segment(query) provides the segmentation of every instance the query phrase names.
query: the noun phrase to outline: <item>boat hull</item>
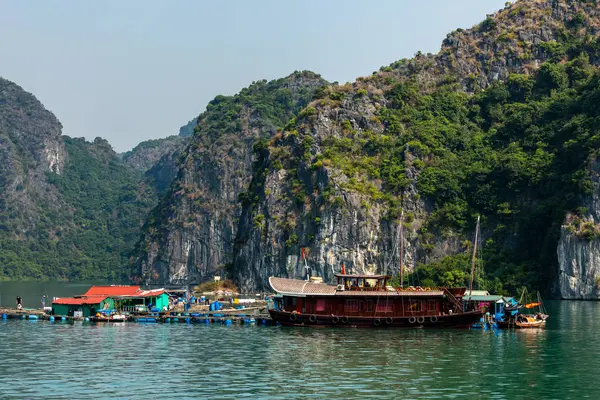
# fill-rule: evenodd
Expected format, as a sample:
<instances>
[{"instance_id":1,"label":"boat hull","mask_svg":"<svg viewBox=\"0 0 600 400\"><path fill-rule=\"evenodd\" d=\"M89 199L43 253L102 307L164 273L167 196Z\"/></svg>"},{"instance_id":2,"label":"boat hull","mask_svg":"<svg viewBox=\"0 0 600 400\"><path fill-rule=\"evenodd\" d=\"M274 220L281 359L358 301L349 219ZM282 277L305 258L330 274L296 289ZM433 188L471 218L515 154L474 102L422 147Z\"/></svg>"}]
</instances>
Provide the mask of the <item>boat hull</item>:
<instances>
[{"instance_id":1,"label":"boat hull","mask_svg":"<svg viewBox=\"0 0 600 400\"><path fill-rule=\"evenodd\" d=\"M533 322L515 322L517 323L510 322L506 322L502 321L497 323L498 327L504 329L509 329L513 328L518 329L534 329L545 328L546 324L546 320L540 320Z\"/></svg>"},{"instance_id":2,"label":"boat hull","mask_svg":"<svg viewBox=\"0 0 600 400\"><path fill-rule=\"evenodd\" d=\"M324 315L314 314L305 314L276 310L268 310L272 319L284 326L309 327L340 327L365 328L468 328L480 320L482 313L477 311L438 316L419 316L389 317L381 316L369 317Z\"/></svg>"}]
</instances>

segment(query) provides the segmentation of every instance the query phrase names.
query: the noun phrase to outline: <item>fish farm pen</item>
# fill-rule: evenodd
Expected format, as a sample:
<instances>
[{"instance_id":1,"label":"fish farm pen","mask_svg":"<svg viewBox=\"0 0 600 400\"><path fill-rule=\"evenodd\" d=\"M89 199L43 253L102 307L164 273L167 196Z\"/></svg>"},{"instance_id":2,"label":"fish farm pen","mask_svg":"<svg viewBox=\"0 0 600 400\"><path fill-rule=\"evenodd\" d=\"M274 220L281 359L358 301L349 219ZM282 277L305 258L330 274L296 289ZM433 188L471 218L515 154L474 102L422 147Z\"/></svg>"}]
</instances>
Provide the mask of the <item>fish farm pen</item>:
<instances>
[{"instance_id":1,"label":"fish farm pen","mask_svg":"<svg viewBox=\"0 0 600 400\"><path fill-rule=\"evenodd\" d=\"M47 314L40 310L28 310L0 309L0 316L2 320L12 319L29 320L33 321L38 320L44 320L52 322L69 322L80 321L100 324L131 323L171 323L206 324L217 323L225 325L242 324L257 324L269 326L277 324L272 320L268 314L247 314L241 313L237 310L231 313L227 312L191 313L181 313L177 312L163 313L154 313L135 315L130 315L121 320L115 320L93 317L56 316Z\"/></svg>"}]
</instances>

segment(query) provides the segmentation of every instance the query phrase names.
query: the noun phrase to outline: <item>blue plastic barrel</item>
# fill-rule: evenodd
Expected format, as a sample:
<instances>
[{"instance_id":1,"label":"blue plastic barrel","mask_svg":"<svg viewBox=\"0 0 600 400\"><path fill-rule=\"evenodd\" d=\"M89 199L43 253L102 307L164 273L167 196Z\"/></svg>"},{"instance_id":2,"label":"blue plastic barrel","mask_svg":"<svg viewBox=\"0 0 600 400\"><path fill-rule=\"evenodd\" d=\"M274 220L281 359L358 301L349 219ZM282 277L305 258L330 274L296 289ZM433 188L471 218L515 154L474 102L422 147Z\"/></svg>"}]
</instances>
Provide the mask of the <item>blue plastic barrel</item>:
<instances>
[{"instance_id":1,"label":"blue plastic barrel","mask_svg":"<svg viewBox=\"0 0 600 400\"><path fill-rule=\"evenodd\" d=\"M50 316L49 319L50 322L54 322L55 321L55 317L54 316Z\"/></svg>"},{"instance_id":2,"label":"blue plastic barrel","mask_svg":"<svg viewBox=\"0 0 600 400\"><path fill-rule=\"evenodd\" d=\"M28 318L30 320L37 320L38 318L38 316L36 315L29 315Z\"/></svg>"},{"instance_id":3,"label":"blue plastic barrel","mask_svg":"<svg viewBox=\"0 0 600 400\"><path fill-rule=\"evenodd\" d=\"M6 320L7 318L7 314L2 314L2 320Z\"/></svg>"},{"instance_id":4,"label":"blue plastic barrel","mask_svg":"<svg viewBox=\"0 0 600 400\"><path fill-rule=\"evenodd\" d=\"M232 320L228 319L224 320L224 325L232 325Z\"/></svg>"},{"instance_id":5,"label":"blue plastic barrel","mask_svg":"<svg viewBox=\"0 0 600 400\"><path fill-rule=\"evenodd\" d=\"M61 316L61 321L66 321L67 319L67 318L63 316L62 318Z\"/></svg>"}]
</instances>

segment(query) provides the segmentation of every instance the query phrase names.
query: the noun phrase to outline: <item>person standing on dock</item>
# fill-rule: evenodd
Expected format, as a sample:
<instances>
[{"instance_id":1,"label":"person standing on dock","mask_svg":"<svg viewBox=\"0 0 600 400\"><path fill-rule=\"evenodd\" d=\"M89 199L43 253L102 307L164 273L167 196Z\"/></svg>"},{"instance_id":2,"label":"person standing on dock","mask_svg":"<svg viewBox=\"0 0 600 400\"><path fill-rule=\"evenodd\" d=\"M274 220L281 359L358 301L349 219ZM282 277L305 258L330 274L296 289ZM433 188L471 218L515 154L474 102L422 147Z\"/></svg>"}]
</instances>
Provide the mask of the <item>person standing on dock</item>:
<instances>
[{"instance_id":1,"label":"person standing on dock","mask_svg":"<svg viewBox=\"0 0 600 400\"><path fill-rule=\"evenodd\" d=\"M41 301L42 307L42 309L45 309L46 305L46 297L45 293L42 297Z\"/></svg>"},{"instance_id":2,"label":"person standing on dock","mask_svg":"<svg viewBox=\"0 0 600 400\"><path fill-rule=\"evenodd\" d=\"M17 309L20 310L22 309L22 298L19 296L17 296L16 301L17 305Z\"/></svg>"}]
</instances>

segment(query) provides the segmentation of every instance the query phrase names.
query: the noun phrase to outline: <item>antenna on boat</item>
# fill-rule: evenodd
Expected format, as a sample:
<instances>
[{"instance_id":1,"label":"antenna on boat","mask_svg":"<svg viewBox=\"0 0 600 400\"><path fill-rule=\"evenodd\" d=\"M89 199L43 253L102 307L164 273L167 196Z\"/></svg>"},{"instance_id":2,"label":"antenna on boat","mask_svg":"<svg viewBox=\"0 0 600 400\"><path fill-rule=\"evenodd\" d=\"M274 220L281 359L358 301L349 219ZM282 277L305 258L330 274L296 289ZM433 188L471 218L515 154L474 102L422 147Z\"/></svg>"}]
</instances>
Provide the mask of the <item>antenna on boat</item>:
<instances>
[{"instance_id":1,"label":"antenna on boat","mask_svg":"<svg viewBox=\"0 0 600 400\"><path fill-rule=\"evenodd\" d=\"M403 209L402 207L399 225L399 232L400 250L399 257L400 261L399 270L400 268L399 274L400 272L400 287L403 288L403 266L404 248L403 227Z\"/></svg>"},{"instance_id":2,"label":"antenna on boat","mask_svg":"<svg viewBox=\"0 0 600 400\"><path fill-rule=\"evenodd\" d=\"M475 264L478 238L480 222L480 216L478 216L476 226L474 243L473 248L472 264L470 280L469 289L469 294L471 297L472 293L472 290L474 275Z\"/></svg>"}]
</instances>

